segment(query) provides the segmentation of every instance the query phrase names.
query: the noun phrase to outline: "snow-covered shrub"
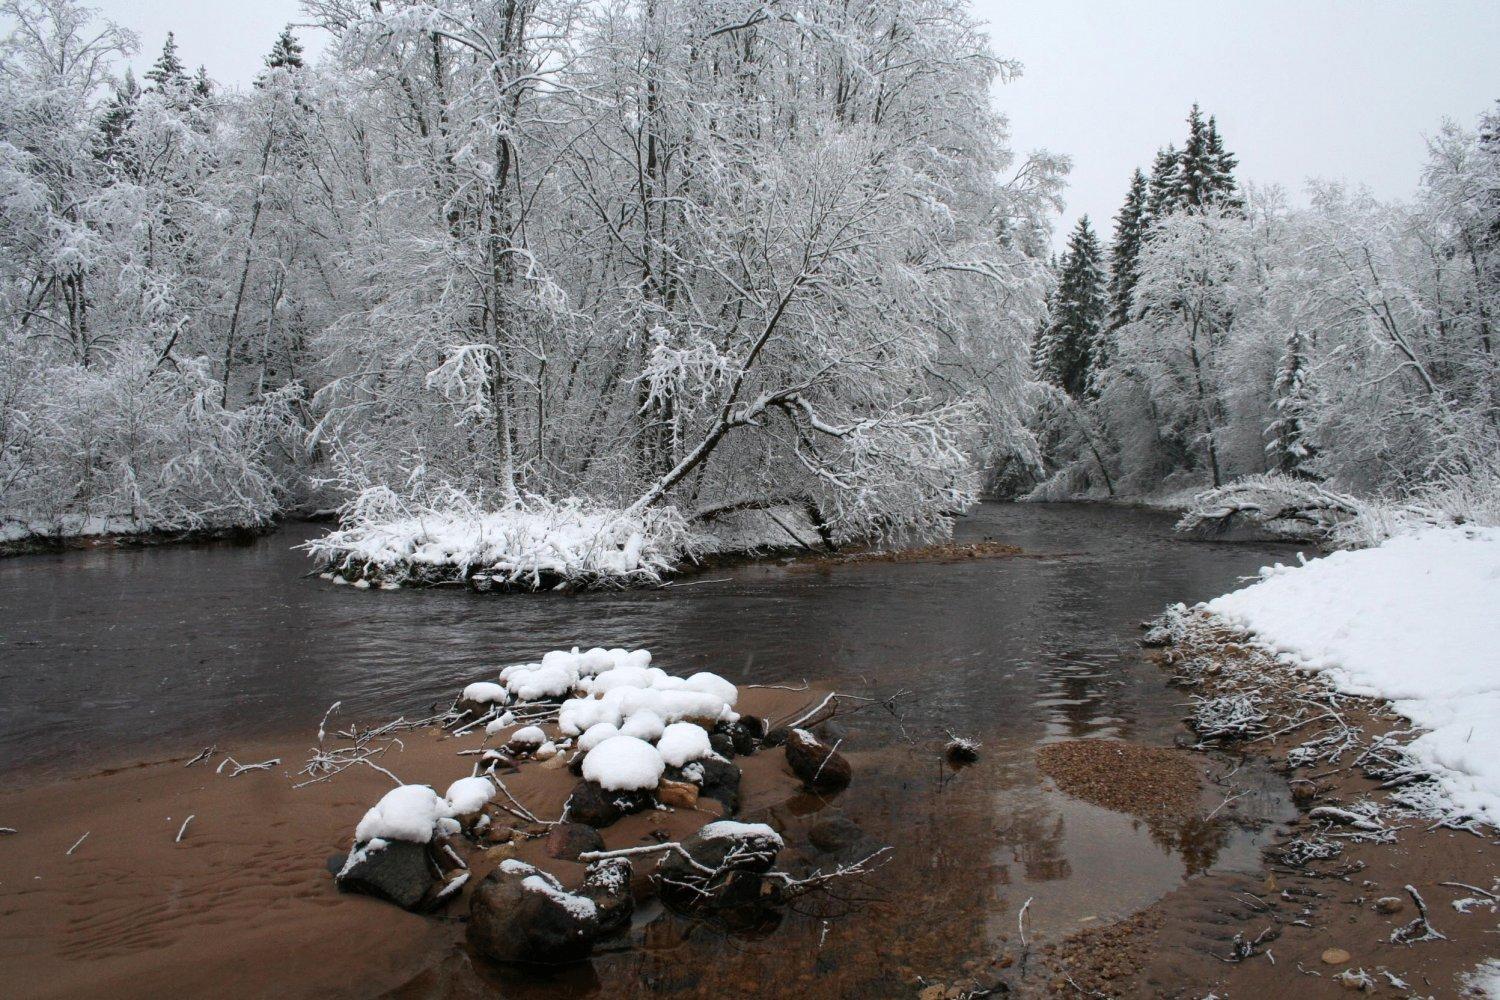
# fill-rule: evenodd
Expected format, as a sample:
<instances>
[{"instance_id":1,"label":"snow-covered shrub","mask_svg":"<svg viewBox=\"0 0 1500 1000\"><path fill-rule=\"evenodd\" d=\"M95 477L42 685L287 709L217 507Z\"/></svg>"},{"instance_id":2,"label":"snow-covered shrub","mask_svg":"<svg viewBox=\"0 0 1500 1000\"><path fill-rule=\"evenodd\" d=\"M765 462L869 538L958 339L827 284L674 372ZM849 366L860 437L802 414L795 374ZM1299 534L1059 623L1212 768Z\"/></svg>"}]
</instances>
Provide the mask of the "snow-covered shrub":
<instances>
[{"instance_id":1,"label":"snow-covered shrub","mask_svg":"<svg viewBox=\"0 0 1500 1000\"><path fill-rule=\"evenodd\" d=\"M331 571L347 578L390 583L468 580L478 586L506 589L544 589L566 584L589 586L625 585L656 581L697 550L698 541L674 507L652 508L630 512L572 498L556 502L532 496L491 510L459 491L442 489L426 499L408 499L383 486L369 486L356 493L342 508L341 528L307 544L308 551Z\"/></svg>"},{"instance_id":2,"label":"snow-covered shrub","mask_svg":"<svg viewBox=\"0 0 1500 1000\"><path fill-rule=\"evenodd\" d=\"M0 517L8 538L151 531L193 531L265 525L281 510L286 485L277 464L297 433L293 410L298 390L291 386L237 409L224 406L222 387L201 359L160 366L147 351L130 352L94 366L29 364L12 348L0 347Z\"/></svg>"}]
</instances>

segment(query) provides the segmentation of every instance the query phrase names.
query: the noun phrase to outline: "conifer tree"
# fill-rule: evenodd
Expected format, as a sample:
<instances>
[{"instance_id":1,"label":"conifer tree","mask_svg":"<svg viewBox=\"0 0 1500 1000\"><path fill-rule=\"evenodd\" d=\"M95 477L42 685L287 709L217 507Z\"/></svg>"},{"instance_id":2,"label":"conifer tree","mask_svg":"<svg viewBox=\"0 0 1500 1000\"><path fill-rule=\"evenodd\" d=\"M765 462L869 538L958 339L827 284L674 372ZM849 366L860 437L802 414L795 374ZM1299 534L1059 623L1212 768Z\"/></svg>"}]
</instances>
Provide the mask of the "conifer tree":
<instances>
[{"instance_id":1,"label":"conifer tree","mask_svg":"<svg viewBox=\"0 0 1500 1000\"><path fill-rule=\"evenodd\" d=\"M141 90L128 66L121 81L115 87L115 93L99 120L99 136L95 146L96 156L108 163L121 164L125 158L123 140L134 118L137 104Z\"/></svg>"},{"instance_id":2,"label":"conifer tree","mask_svg":"<svg viewBox=\"0 0 1500 1000\"><path fill-rule=\"evenodd\" d=\"M1180 158L1180 171L1184 207L1191 209L1199 209L1211 203L1214 197L1213 183L1218 168L1209 151L1209 134L1198 104L1193 103L1188 119L1188 136Z\"/></svg>"},{"instance_id":3,"label":"conifer tree","mask_svg":"<svg viewBox=\"0 0 1500 1000\"><path fill-rule=\"evenodd\" d=\"M144 75L150 85L148 89L163 93L186 84L188 79L184 66L178 54L174 33L168 32L161 54L151 68Z\"/></svg>"},{"instance_id":4,"label":"conifer tree","mask_svg":"<svg viewBox=\"0 0 1500 1000\"><path fill-rule=\"evenodd\" d=\"M192 92L195 100L200 103L205 101L212 95L212 83L206 72L206 67L200 64L192 81Z\"/></svg>"},{"instance_id":5,"label":"conifer tree","mask_svg":"<svg viewBox=\"0 0 1500 1000\"><path fill-rule=\"evenodd\" d=\"M1138 260L1147 225L1148 182L1144 174L1138 168L1133 173L1125 201L1115 219L1115 228L1110 254L1110 272L1108 288L1109 306L1108 329L1113 330L1130 321L1134 298L1134 288L1138 279Z\"/></svg>"},{"instance_id":6,"label":"conifer tree","mask_svg":"<svg viewBox=\"0 0 1500 1000\"><path fill-rule=\"evenodd\" d=\"M287 25L276 39L271 52L265 60L267 69L276 69L280 68L295 69L303 68L302 48L292 31L291 25Z\"/></svg>"},{"instance_id":7,"label":"conifer tree","mask_svg":"<svg viewBox=\"0 0 1500 1000\"><path fill-rule=\"evenodd\" d=\"M1210 116L1207 125L1207 151L1211 174L1210 188L1216 201L1228 207L1239 208L1243 207L1243 202L1238 193L1233 171L1237 165L1237 158L1226 150L1214 117Z\"/></svg>"},{"instance_id":8,"label":"conifer tree","mask_svg":"<svg viewBox=\"0 0 1500 1000\"><path fill-rule=\"evenodd\" d=\"M1149 181L1146 212L1148 225L1167 216L1182 207L1184 200L1181 167L1181 157L1174 145L1170 144L1157 152Z\"/></svg>"},{"instance_id":9,"label":"conifer tree","mask_svg":"<svg viewBox=\"0 0 1500 1000\"><path fill-rule=\"evenodd\" d=\"M1101 248L1087 217L1083 215L1070 236L1067 249L1062 260L1060 280L1053 298L1050 320L1038 343L1037 368L1040 377L1060 387L1074 397L1081 397L1089 390L1091 373L1103 333L1107 310Z\"/></svg>"}]
</instances>

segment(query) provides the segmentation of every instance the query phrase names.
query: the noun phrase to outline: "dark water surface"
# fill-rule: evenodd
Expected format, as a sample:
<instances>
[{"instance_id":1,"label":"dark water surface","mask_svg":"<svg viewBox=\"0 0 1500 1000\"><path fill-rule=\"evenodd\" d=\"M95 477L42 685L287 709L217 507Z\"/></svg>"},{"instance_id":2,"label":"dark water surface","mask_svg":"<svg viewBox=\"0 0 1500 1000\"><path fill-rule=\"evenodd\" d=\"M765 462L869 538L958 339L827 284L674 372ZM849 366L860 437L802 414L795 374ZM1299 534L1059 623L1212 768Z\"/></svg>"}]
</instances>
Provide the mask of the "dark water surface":
<instances>
[{"instance_id":1,"label":"dark water surface","mask_svg":"<svg viewBox=\"0 0 1500 1000\"><path fill-rule=\"evenodd\" d=\"M1136 910L1203 868L1251 864L1255 835L1230 823L1189 833L1162 829L1063 796L1035 773L1034 746L1059 738L1115 736L1166 745L1177 731L1182 699L1137 650L1138 623L1169 602L1207 600L1290 551L1286 546L1212 544L1174 538L1166 514L1098 506L986 504L958 525L959 540L991 538L1021 546L1028 556L945 563L866 563L817 567L772 563L712 572L663 589L581 595L476 595L463 590L360 591L307 577L309 563L291 547L324 528L294 524L252 543L0 559L0 769L78 770L81 756L93 761L181 753L228 737L312 732L330 702L372 719L420 711L505 664L571 645L646 646L668 671L713 670L738 683L811 681L863 693L909 692L898 701L908 744L888 713L870 709L843 723L857 770L855 785L834 803L790 801L772 817L796 849L805 826L834 807L900 854L859 899L823 899L790 913L766 938L742 937L667 915L642 914L630 944L543 988L621 996L656 991L764 992L764 964L775 955L779 990L812 988L815 995L910 995L912 980L968 958L994 954L1027 898L1031 933L1046 936ZM413 985L413 995L455 995L483 981L525 991L533 984L477 968L455 952ZM931 752L944 727L985 741L981 764L951 775Z\"/></svg>"}]
</instances>

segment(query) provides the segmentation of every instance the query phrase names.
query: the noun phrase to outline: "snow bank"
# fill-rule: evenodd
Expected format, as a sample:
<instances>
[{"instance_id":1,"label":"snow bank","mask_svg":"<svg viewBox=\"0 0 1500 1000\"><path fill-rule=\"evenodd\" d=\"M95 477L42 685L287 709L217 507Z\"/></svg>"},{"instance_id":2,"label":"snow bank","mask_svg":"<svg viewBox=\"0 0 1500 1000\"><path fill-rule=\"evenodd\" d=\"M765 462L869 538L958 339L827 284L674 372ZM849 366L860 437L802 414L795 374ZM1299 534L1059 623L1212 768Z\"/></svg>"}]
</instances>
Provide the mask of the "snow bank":
<instances>
[{"instance_id":1,"label":"snow bank","mask_svg":"<svg viewBox=\"0 0 1500 1000\"><path fill-rule=\"evenodd\" d=\"M666 507L633 513L572 500L554 503L536 499L499 510L484 511L448 495L444 506L426 505L415 509L389 490L373 487L354 498L342 511L342 528L306 544L305 548L332 571L351 579L430 583L465 579L480 588L545 589L567 584L598 585L652 582L698 551L698 540L675 510Z\"/></svg>"},{"instance_id":2,"label":"snow bank","mask_svg":"<svg viewBox=\"0 0 1500 1000\"><path fill-rule=\"evenodd\" d=\"M651 744L631 736L619 735L605 740L588 752L583 763L583 777L609 791L632 791L656 788L665 769L661 754Z\"/></svg>"},{"instance_id":3,"label":"snow bank","mask_svg":"<svg viewBox=\"0 0 1500 1000\"><path fill-rule=\"evenodd\" d=\"M356 828L355 843L364 843L375 839L425 843L430 842L441 821L451 816L450 805L426 785L403 785L391 790L374 806L367 811Z\"/></svg>"},{"instance_id":4,"label":"snow bank","mask_svg":"<svg viewBox=\"0 0 1500 1000\"><path fill-rule=\"evenodd\" d=\"M1260 582L1207 603L1208 609L1251 632L1297 666L1323 672L1341 691L1386 699L1425 732L1406 749L1434 769L1446 795L1461 809L1500 825L1500 529L1434 528L1395 537L1372 549L1337 552L1297 567L1274 566L1263 570Z\"/></svg>"}]
</instances>

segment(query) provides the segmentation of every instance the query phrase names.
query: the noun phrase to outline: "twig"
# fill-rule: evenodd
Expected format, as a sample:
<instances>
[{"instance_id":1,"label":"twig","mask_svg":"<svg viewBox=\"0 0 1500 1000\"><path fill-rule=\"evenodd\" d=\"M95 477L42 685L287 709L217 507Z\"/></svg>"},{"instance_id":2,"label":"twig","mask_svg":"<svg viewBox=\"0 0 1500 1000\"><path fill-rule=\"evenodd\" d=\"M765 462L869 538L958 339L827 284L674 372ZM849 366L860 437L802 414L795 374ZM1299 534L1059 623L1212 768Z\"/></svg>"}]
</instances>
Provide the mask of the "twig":
<instances>
[{"instance_id":1,"label":"twig","mask_svg":"<svg viewBox=\"0 0 1500 1000\"><path fill-rule=\"evenodd\" d=\"M180 843L182 840L188 826L195 817L195 814L190 814L183 822L173 843Z\"/></svg>"},{"instance_id":2,"label":"twig","mask_svg":"<svg viewBox=\"0 0 1500 1000\"><path fill-rule=\"evenodd\" d=\"M216 751L216 745L207 747L202 750L190 760L186 762L185 767L190 767L206 760Z\"/></svg>"},{"instance_id":3,"label":"twig","mask_svg":"<svg viewBox=\"0 0 1500 1000\"><path fill-rule=\"evenodd\" d=\"M741 687L759 689L774 689L800 692L809 689L809 683L805 678L800 686L776 684L751 684L741 685Z\"/></svg>"},{"instance_id":4,"label":"twig","mask_svg":"<svg viewBox=\"0 0 1500 1000\"><path fill-rule=\"evenodd\" d=\"M1018 914L1018 928L1023 948L1028 947L1025 926L1025 917L1034 897L1029 897L1023 905Z\"/></svg>"},{"instance_id":5,"label":"twig","mask_svg":"<svg viewBox=\"0 0 1500 1000\"><path fill-rule=\"evenodd\" d=\"M1493 892L1482 889L1475 886L1460 882L1452 881L1447 882L1440 882L1439 885L1447 887L1461 888L1473 892L1478 893L1492 900L1500 901L1500 897Z\"/></svg>"},{"instance_id":6,"label":"twig","mask_svg":"<svg viewBox=\"0 0 1500 1000\"><path fill-rule=\"evenodd\" d=\"M66 855L71 856L90 834L92 831L87 831L66 851Z\"/></svg>"},{"instance_id":7,"label":"twig","mask_svg":"<svg viewBox=\"0 0 1500 1000\"><path fill-rule=\"evenodd\" d=\"M329 718L333 713L341 707L342 702L339 700L333 703L328 709L320 722L318 730L318 741L320 745L325 737L325 728Z\"/></svg>"}]
</instances>

